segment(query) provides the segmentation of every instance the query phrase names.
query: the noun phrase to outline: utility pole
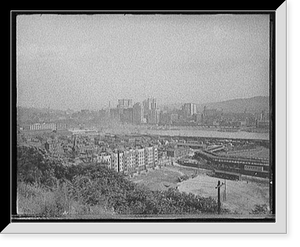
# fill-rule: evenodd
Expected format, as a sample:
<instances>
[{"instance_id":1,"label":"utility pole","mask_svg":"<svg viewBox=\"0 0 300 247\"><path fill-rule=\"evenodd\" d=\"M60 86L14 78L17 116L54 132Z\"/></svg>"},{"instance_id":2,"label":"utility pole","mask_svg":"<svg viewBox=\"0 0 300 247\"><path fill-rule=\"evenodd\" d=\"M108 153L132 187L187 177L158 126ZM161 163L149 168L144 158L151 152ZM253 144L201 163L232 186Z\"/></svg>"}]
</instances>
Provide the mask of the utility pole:
<instances>
[{"instance_id":1,"label":"utility pole","mask_svg":"<svg viewBox=\"0 0 300 247\"><path fill-rule=\"evenodd\" d=\"M222 213L221 212L221 208L220 193L220 187L225 184L223 182L222 185L219 179L218 182L217 187L214 188L218 189L218 193L217 191L218 197L218 214Z\"/></svg>"},{"instance_id":2,"label":"utility pole","mask_svg":"<svg viewBox=\"0 0 300 247\"><path fill-rule=\"evenodd\" d=\"M226 201L226 183L226 179L225 179L223 184L225 185L224 189L223 200L224 201Z\"/></svg>"}]
</instances>

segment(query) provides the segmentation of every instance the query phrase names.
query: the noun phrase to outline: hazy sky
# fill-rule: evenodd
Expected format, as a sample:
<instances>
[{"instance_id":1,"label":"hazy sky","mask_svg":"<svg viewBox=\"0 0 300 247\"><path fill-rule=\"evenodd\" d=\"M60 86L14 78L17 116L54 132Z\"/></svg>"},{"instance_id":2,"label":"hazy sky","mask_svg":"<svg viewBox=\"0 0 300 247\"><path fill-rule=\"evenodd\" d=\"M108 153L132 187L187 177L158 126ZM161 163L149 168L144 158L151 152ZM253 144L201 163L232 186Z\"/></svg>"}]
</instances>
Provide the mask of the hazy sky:
<instances>
[{"instance_id":1,"label":"hazy sky","mask_svg":"<svg viewBox=\"0 0 300 247\"><path fill-rule=\"evenodd\" d=\"M239 98L269 95L269 15L264 15L19 15L17 19L17 104L22 106L47 107L59 109L101 109L111 102L111 106L116 106L117 99L130 98L137 102L149 97L156 97L159 103L168 103L185 102L204 103Z\"/></svg>"}]
</instances>

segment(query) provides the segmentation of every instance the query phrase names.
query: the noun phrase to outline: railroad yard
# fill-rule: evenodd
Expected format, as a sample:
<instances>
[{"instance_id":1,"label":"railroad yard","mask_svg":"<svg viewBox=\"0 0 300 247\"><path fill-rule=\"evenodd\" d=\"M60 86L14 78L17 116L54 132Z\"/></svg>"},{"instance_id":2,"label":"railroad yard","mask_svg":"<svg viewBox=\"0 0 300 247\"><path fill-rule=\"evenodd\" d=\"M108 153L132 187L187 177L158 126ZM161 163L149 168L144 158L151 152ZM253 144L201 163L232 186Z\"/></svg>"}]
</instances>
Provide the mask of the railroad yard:
<instances>
[{"instance_id":1,"label":"railroad yard","mask_svg":"<svg viewBox=\"0 0 300 247\"><path fill-rule=\"evenodd\" d=\"M229 151L225 153L226 152L221 152L218 154L222 155L239 156L239 157L260 158L269 159L269 155L270 153L268 148L263 147L259 146L261 147L256 147L255 149L247 150Z\"/></svg>"},{"instance_id":2,"label":"railroad yard","mask_svg":"<svg viewBox=\"0 0 300 247\"><path fill-rule=\"evenodd\" d=\"M268 183L243 181L244 180L238 181L226 180L208 176L202 174L198 176L182 182L179 185L178 189L182 192L191 193L205 197L209 197L210 196L217 199L217 192L216 187L219 179L224 184L221 188L221 200L222 206L228 209L232 212L243 215L248 214L254 208L256 204L267 204L267 206L269 202L268 187ZM225 182L226 184L226 190L225 187Z\"/></svg>"},{"instance_id":3,"label":"railroad yard","mask_svg":"<svg viewBox=\"0 0 300 247\"><path fill-rule=\"evenodd\" d=\"M160 169L148 171L147 173L138 175L132 178L133 182L144 185L152 190L166 190L170 188L176 188L181 192L191 193L205 197L209 197L210 196L217 199L217 192L216 187L219 179L224 184L221 188L221 200L222 206L238 216L241 215L248 215L255 206L257 204L269 204L269 196L268 181L265 179L254 181L247 181L246 179L239 181L226 180L209 176L205 173L209 171L202 169L190 168L177 165L175 166L167 166ZM180 178L186 178L182 180L180 183ZM225 191L225 182L226 184L226 194Z\"/></svg>"}]
</instances>

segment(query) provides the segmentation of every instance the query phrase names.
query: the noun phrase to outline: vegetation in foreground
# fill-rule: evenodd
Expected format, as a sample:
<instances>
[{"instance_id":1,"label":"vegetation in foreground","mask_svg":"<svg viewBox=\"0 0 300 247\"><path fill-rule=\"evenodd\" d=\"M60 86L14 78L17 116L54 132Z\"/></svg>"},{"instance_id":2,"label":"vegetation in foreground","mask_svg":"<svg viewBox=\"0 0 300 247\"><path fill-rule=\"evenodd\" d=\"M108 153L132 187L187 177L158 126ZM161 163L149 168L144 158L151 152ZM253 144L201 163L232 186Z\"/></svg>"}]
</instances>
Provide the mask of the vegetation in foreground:
<instances>
[{"instance_id":1,"label":"vegetation in foreground","mask_svg":"<svg viewBox=\"0 0 300 247\"><path fill-rule=\"evenodd\" d=\"M85 164L69 166L64 166L58 161L48 158L47 155L37 148L29 147L19 146L17 156L17 207L19 215L50 218L99 218L97 219L117 218L123 215L128 216L174 216L214 214L217 213L217 202L212 197L206 198L189 193L180 192L174 188L164 191L153 191L142 185L136 184L130 181L122 174L116 172L105 167L105 164ZM222 213L229 213L228 209L222 209ZM258 208L253 214L257 211L262 212Z\"/></svg>"}]
</instances>

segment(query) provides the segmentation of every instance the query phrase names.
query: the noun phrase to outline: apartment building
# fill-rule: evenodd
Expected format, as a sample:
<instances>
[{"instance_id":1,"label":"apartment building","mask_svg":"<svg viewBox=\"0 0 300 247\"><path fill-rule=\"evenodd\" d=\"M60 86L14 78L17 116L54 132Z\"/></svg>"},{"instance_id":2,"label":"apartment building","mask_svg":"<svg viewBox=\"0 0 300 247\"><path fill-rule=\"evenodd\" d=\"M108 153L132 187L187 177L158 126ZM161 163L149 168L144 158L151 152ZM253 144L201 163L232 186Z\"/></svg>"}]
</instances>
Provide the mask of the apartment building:
<instances>
[{"instance_id":1,"label":"apartment building","mask_svg":"<svg viewBox=\"0 0 300 247\"><path fill-rule=\"evenodd\" d=\"M137 170L140 171L145 170L145 149L143 148L137 148L135 151L135 161Z\"/></svg>"},{"instance_id":2,"label":"apartment building","mask_svg":"<svg viewBox=\"0 0 300 247\"><path fill-rule=\"evenodd\" d=\"M136 165L135 160L135 155L134 150L130 149L129 150L125 150L124 153L124 173L127 174L131 174L135 172Z\"/></svg>"},{"instance_id":3,"label":"apartment building","mask_svg":"<svg viewBox=\"0 0 300 247\"><path fill-rule=\"evenodd\" d=\"M122 151L118 151L118 172L124 172L124 152Z\"/></svg>"},{"instance_id":4,"label":"apartment building","mask_svg":"<svg viewBox=\"0 0 300 247\"><path fill-rule=\"evenodd\" d=\"M153 156L154 166L157 166L158 164L158 148L159 147L155 146L153 148Z\"/></svg>"},{"instance_id":5,"label":"apartment building","mask_svg":"<svg viewBox=\"0 0 300 247\"><path fill-rule=\"evenodd\" d=\"M104 153L97 156L97 162L102 163L106 163L108 168L111 169L112 167L112 157L111 155L107 153Z\"/></svg>"},{"instance_id":6,"label":"apartment building","mask_svg":"<svg viewBox=\"0 0 300 247\"><path fill-rule=\"evenodd\" d=\"M118 156L118 154L113 152L111 154L111 169L115 170L117 172L119 171Z\"/></svg>"},{"instance_id":7,"label":"apartment building","mask_svg":"<svg viewBox=\"0 0 300 247\"><path fill-rule=\"evenodd\" d=\"M107 167L114 170L118 172L122 172L130 175L136 172L144 171L148 168L153 168L158 165L158 150L157 146L150 146L146 147L138 147L134 149L129 148L109 153L101 153L97 158L97 162L104 162L108 164Z\"/></svg>"},{"instance_id":8,"label":"apartment building","mask_svg":"<svg viewBox=\"0 0 300 247\"><path fill-rule=\"evenodd\" d=\"M150 168L154 166L154 148L152 147L145 147L145 164L146 168Z\"/></svg>"}]
</instances>

